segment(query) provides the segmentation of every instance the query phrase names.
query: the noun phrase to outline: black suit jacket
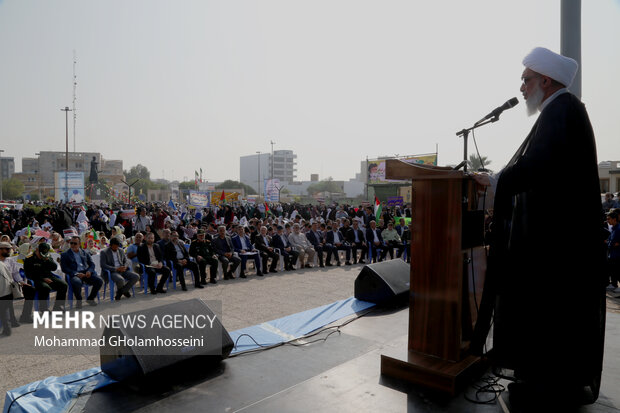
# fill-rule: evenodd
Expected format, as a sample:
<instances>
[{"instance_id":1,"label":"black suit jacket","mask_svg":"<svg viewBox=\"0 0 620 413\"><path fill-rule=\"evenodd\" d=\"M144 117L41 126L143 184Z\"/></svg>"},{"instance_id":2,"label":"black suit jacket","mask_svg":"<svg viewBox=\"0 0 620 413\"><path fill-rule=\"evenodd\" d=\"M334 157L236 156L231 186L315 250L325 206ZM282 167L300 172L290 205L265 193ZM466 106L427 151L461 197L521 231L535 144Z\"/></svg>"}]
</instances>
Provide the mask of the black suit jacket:
<instances>
[{"instance_id":1,"label":"black suit jacket","mask_svg":"<svg viewBox=\"0 0 620 413\"><path fill-rule=\"evenodd\" d=\"M172 242L168 242L165 247L164 250L164 255L166 259L173 262L173 263L177 261L177 251L173 243ZM182 244L181 243L180 248L182 250L183 258L189 261L190 258L188 253L184 245Z\"/></svg>"},{"instance_id":2,"label":"black suit jacket","mask_svg":"<svg viewBox=\"0 0 620 413\"><path fill-rule=\"evenodd\" d=\"M309 242L315 247L322 243L323 241L323 235L321 231L317 231L318 236L318 240L317 238L312 231L308 231L305 235Z\"/></svg>"},{"instance_id":3,"label":"black suit jacket","mask_svg":"<svg viewBox=\"0 0 620 413\"><path fill-rule=\"evenodd\" d=\"M146 243L142 243L138 248L137 256L138 260L141 264L147 265L151 265L149 253L148 248ZM156 258L159 262L163 263L164 260L163 255L158 245L155 242L153 245L154 254Z\"/></svg>"},{"instance_id":4,"label":"black suit jacket","mask_svg":"<svg viewBox=\"0 0 620 413\"><path fill-rule=\"evenodd\" d=\"M268 240L268 244L265 244L263 237L260 233L255 237L254 244L256 249L260 251L264 251L267 252L269 251L268 247L273 247L271 238L268 236L266 236Z\"/></svg>"},{"instance_id":5,"label":"black suit jacket","mask_svg":"<svg viewBox=\"0 0 620 413\"><path fill-rule=\"evenodd\" d=\"M355 234L356 230L354 228L350 227L349 227L345 233L346 240L351 244L355 244ZM358 235L359 242L366 243L366 238L364 232L360 229L358 227L357 233L357 237Z\"/></svg>"},{"instance_id":6,"label":"black suit jacket","mask_svg":"<svg viewBox=\"0 0 620 413\"><path fill-rule=\"evenodd\" d=\"M366 230L366 242L370 245L374 245L374 236L373 231L369 226ZM383 244L383 239L381 234L381 230L377 227L376 228L377 236L380 242Z\"/></svg>"}]
</instances>

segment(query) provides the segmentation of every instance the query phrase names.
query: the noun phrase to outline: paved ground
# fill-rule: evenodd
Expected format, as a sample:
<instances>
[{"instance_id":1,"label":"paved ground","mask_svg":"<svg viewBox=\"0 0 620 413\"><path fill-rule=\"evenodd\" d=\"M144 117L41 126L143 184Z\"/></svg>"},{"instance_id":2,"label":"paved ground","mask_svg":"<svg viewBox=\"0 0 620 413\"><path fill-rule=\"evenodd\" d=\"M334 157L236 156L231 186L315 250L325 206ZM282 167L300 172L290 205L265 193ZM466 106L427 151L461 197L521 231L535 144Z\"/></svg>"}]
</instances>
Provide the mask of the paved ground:
<instances>
[{"instance_id":1,"label":"paved ground","mask_svg":"<svg viewBox=\"0 0 620 413\"><path fill-rule=\"evenodd\" d=\"M222 301L222 323L228 332L327 304L353 296L354 281L363 265L359 265L336 267L326 269L305 269L292 272L280 272L262 277L251 275L246 279L219 281L217 285L209 284L203 289L196 289L188 284L188 291L184 292L178 287L164 295L153 296L144 294L136 289L136 297L112 303L107 299L94 309L85 305L85 309L106 314L121 314L193 298ZM92 351L76 348L74 355L25 355L17 349L27 346L31 346L37 331L29 324L13 329L13 334L9 337L0 337L0 393L3 401L6 391L51 376L60 376L98 366L100 357ZM22 303L16 302L15 309L18 318L21 313ZM97 330L93 335L98 338L102 335Z\"/></svg>"},{"instance_id":2,"label":"paved ground","mask_svg":"<svg viewBox=\"0 0 620 413\"><path fill-rule=\"evenodd\" d=\"M209 284L206 289L198 290L189 285L189 292L182 292L179 287L165 295L150 296L137 291L137 297L122 300L118 303L103 302L93 310L104 314L116 314L125 313L192 298L200 298L206 300L219 300L222 305L222 321L228 332L337 301L353 295L354 281L363 265L357 265L321 269L308 269L272 274L262 277L251 275L247 278L220 282L216 285ZM36 332L31 325L24 325L13 330L12 337L0 337L0 395L4 396L6 391L49 376L60 376L98 366L100 357L92 351L76 348L72 355L25 355L17 350L26 345L31 345ZM607 345L617 349L618 331L620 327L620 300L608 296L608 314L607 339ZM620 356L612 350L611 354L606 354L605 373L607 380L619 377ZM22 303L17 303L15 307L18 318L21 313ZM614 386L612 383L603 383L604 387ZM96 337L101 332L93 332ZM608 393L615 393L608 388Z\"/></svg>"}]
</instances>

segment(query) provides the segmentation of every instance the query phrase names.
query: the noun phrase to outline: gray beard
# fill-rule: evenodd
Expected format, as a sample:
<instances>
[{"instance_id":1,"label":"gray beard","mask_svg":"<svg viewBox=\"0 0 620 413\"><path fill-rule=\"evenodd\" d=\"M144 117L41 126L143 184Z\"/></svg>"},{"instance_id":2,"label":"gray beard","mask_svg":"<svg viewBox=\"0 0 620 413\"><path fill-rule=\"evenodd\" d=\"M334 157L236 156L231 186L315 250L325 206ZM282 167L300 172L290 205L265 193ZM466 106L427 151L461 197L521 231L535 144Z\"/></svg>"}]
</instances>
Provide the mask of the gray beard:
<instances>
[{"instance_id":1,"label":"gray beard","mask_svg":"<svg viewBox=\"0 0 620 413\"><path fill-rule=\"evenodd\" d=\"M531 116L537 113L539 108L542 103L544 95L543 91L537 86L534 92L530 95L526 101L526 106L527 116Z\"/></svg>"}]
</instances>

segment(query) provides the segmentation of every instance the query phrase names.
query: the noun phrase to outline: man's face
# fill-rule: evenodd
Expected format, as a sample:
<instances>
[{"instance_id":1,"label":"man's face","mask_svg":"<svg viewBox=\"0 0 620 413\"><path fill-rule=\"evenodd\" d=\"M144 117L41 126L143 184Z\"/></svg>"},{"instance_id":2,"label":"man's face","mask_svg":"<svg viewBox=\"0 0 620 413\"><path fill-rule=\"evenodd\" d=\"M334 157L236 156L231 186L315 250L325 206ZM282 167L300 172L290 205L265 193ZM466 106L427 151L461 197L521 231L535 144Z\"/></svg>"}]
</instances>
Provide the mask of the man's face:
<instances>
[{"instance_id":1,"label":"man's face","mask_svg":"<svg viewBox=\"0 0 620 413\"><path fill-rule=\"evenodd\" d=\"M376 226L376 225L375 221L371 221L370 223L370 227L374 230Z\"/></svg>"},{"instance_id":2,"label":"man's face","mask_svg":"<svg viewBox=\"0 0 620 413\"><path fill-rule=\"evenodd\" d=\"M117 244L110 244L110 249L115 252L118 251L119 247L119 245Z\"/></svg>"},{"instance_id":3,"label":"man's face","mask_svg":"<svg viewBox=\"0 0 620 413\"><path fill-rule=\"evenodd\" d=\"M238 227L237 229L237 233L240 237L244 237L245 236L245 232L243 227Z\"/></svg>"},{"instance_id":4,"label":"man's face","mask_svg":"<svg viewBox=\"0 0 620 413\"><path fill-rule=\"evenodd\" d=\"M358 222L359 221L354 220L353 223L353 229L357 230L359 225Z\"/></svg>"},{"instance_id":5,"label":"man's face","mask_svg":"<svg viewBox=\"0 0 620 413\"><path fill-rule=\"evenodd\" d=\"M312 229L313 231L317 231L318 227L319 226L315 223L312 224Z\"/></svg>"},{"instance_id":6,"label":"man's face","mask_svg":"<svg viewBox=\"0 0 620 413\"><path fill-rule=\"evenodd\" d=\"M80 248L80 242L79 238L72 238L70 241L70 247L74 252L78 252Z\"/></svg>"},{"instance_id":7,"label":"man's face","mask_svg":"<svg viewBox=\"0 0 620 413\"><path fill-rule=\"evenodd\" d=\"M526 102L526 107L528 115L534 115L542 102L544 97L544 93L540 86L541 75L526 67L522 74L522 82L520 90Z\"/></svg>"},{"instance_id":8,"label":"man's face","mask_svg":"<svg viewBox=\"0 0 620 413\"><path fill-rule=\"evenodd\" d=\"M177 235L176 233L171 235L171 241L176 244L177 243L179 239L178 234Z\"/></svg>"},{"instance_id":9,"label":"man's face","mask_svg":"<svg viewBox=\"0 0 620 413\"><path fill-rule=\"evenodd\" d=\"M205 238L205 234L201 234L203 233L197 235L197 241L200 242L204 242Z\"/></svg>"},{"instance_id":10,"label":"man's face","mask_svg":"<svg viewBox=\"0 0 620 413\"><path fill-rule=\"evenodd\" d=\"M2 258L7 258L9 257L11 253L9 248L8 248L2 247L4 248L0 248L0 256L4 257Z\"/></svg>"},{"instance_id":11,"label":"man's face","mask_svg":"<svg viewBox=\"0 0 620 413\"><path fill-rule=\"evenodd\" d=\"M147 245L151 246L154 242L154 234L152 233L148 233L146 237L146 241Z\"/></svg>"},{"instance_id":12,"label":"man's face","mask_svg":"<svg viewBox=\"0 0 620 413\"><path fill-rule=\"evenodd\" d=\"M144 238L144 237L141 233L137 233L139 234L136 234L134 239L134 243L139 245L143 242Z\"/></svg>"},{"instance_id":13,"label":"man's face","mask_svg":"<svg viewBox=\"0 0 620 413\"><path fill-rule=\"evenodd\" d=\"M293 226L293 232L296 234L298 234L300 230L299 226Z\"/></svg>"},{"instance_id":14,"label":"man's face","mask_svg":"<svg viewBox=\"0 0 620 413\"><path fill-rule=\"evenodd\" d=\"M226 232L225 228L221 227L219 228L218 229L218 236L221 238L225 238Z\"/></svg>"},{"instance_id":15,"label":"man's face","mask_svg":"<svg viewBox=\"0 0 620 413\"><path fill-rule=\"evenodd\" d=\"M267 234L267 228L265 227L261 227L260 232L261 235L264 236Z\"/></svg>"}]
</instances>

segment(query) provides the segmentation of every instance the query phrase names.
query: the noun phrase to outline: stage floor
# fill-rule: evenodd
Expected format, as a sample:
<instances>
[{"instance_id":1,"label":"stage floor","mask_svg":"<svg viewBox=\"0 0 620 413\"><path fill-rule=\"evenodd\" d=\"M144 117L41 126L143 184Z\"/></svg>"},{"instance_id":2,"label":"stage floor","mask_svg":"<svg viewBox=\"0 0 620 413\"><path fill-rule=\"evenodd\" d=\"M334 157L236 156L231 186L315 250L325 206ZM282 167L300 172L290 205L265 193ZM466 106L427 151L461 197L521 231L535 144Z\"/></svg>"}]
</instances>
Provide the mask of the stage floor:
<instances>
[{"instance_id":1,"label":"stage floor","mask_svg":"<svg viewBox=\"0 0 620 413\"><path fill-rule=\"evenodd\" d=\"M346 325L325 340L299 347L289 345L228 359L210 369L187 368L178 380L166 376L140 390L121 384L114 384L79 399L72 411L159 412L199 411L218 412L491 412L511 412L507 390L500 395L501 400L489 405L473 404L460 394L452 398L427 391L380 375L380 354L395 353L406 350L408 309L395 310L377 310ZM580 408L579 412L620 412L620 314L608 311L605 362L601 394L597 403ZM328 336L330 330L306 341ZM474 398L474 393L471 388L465 391Z\"/></svg>"}]
</instances>

